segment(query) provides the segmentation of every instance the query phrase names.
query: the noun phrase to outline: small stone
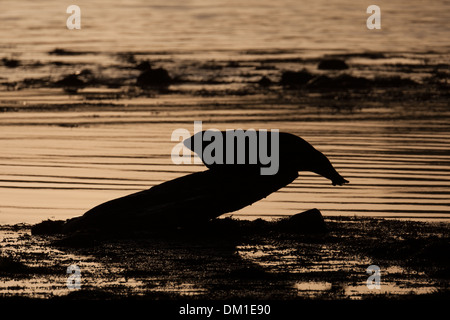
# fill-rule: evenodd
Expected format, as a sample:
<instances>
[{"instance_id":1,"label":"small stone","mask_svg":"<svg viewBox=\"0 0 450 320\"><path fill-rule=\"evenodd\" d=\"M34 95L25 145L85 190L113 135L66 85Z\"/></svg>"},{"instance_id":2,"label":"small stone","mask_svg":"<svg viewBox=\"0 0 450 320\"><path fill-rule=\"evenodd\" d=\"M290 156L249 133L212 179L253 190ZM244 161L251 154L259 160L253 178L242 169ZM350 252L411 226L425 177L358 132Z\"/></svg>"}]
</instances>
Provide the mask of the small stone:
<instances>
[{"instance_id":1,"label":"small stone","mask_svg":"<svg viewBox=\"0 0 450 320\"><path fill-rule=\"evenodd\" d=\"M325 59L320 62L318 66L318 69L323 70L342 70L347 69L349 68L345 61L337 59Z\"/></svg>"},{"instance_id":2,"label":"small stone","mask_svg":"<svg viewBox=\"0 0 450 320\"><path fill-rule=\"evenodd\" d=\"M267 87L271 85L272 83L272 82L268 77L264 76L258 81L258 84L263 87Z\"/></svg>"},{"instance_id":3,"label":"small stone","mask_svg":"<svg viewBox=\"0 0 450 320\"><path fill-rule=\"evenodd\" d=\"M62 232L62 227L65 221L59 220L54 221L50 220L46 220L31 227L31 233L34 235L46 235L57 234Z\"/></svg>"},{"instance_id":4,"label":"small stone","mask_svg":"<svg viewBox=\"0 0 450 320\"><path fill-rule=\"evenodd\" d=\"M15 68L19 66L20 66L20 61L15 59L2 58L2 62L5 67L11 68Z\"/></svg>"},{"instance_id":5,"label":"small stone","mask_svg":"<svg viewBox=\"0 0 450 320\"><path fill-rule=\"evenodd\" d=\"M304 85L310 81L314 76L306 70L304 69L300 71L287 71L283 72L280 82L283 86L299 86Z\"/></svg>"},{"instance_id":6,"label":"small stone","mask_svg":"<svg viewBox=\"0 0 450 320\"><path fill-rule=\"evenodd\" d=\"M136 68L137 70L144 71L150 70L152 67L150 62L146 60L141 62L136 66Z\"/></svg>"},{"instance_id":7,"label":"small stone","mask_svg":"<svg viewBox=\"0 0 450 320\"><path fill-rule=\"evenodd\" d=\"M156 68L158 69L151 69L143 71L138 77L137 80L137 84L142 87L157 86L166 86L170 84L172 80L168 73L166 69L160 68Z\"/></svg>"},{"instance_id":8,"label":"small stone","mask_svg":"<svg viewBox=\"0 0 450 320\"><path fill-rule=\"evenodd\" d=\"M318 209L312 209L295 215L289 218L287 224L291 230L294 230L298 232L307 233L322 233L327 232L327 228L325 222L321 213Z\"/></svg>"}]
</instances>

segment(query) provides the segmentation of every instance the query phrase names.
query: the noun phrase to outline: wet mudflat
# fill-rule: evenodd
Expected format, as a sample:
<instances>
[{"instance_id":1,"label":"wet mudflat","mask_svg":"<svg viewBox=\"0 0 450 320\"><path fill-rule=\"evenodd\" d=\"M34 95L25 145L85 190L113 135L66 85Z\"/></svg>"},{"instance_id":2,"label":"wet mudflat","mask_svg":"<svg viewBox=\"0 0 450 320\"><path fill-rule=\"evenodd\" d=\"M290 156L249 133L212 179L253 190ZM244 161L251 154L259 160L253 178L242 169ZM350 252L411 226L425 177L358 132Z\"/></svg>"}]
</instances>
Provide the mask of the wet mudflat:
<instances>
[{"instance_id":1,"label":"wet mudflat","mask_svg":"<svg viewBox=\"0 0 450 320\"><path fill-rule=\"evenodd\" d=\"M325 300L358 299L449 299L449 224L440 222L430 223L354 217L326 217L328 232L316 234L299 233L287 227L283 221L241 221L229 218L216 220L195 230L176 230L168 232L117 236L77 234L69 236L32 236L28 225L5 226L1 227L0 296L12 298L19 297L65 299L159 299L167 300L192 299L272 299L276 300L311 299ZM66 268L72 264L79 265L81 272L81 290L68 290ZM381 270L381 288L369 290L366 269L371 265L378 265Z\"/></svg>"}]
</instances>

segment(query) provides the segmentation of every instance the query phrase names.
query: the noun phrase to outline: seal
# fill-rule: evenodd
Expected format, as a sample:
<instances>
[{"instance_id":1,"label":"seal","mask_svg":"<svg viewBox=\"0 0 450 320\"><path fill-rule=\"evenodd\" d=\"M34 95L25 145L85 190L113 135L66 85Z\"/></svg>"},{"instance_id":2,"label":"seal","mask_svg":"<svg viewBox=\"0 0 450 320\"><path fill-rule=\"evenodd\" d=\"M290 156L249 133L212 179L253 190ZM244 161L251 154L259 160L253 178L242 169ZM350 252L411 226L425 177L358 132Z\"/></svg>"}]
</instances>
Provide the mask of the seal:
<instances>
[{"instance_id":1,"label":"seal","mask_svg":"<svg viewBox=\"0 0 450 320\"><path fill-rule=\"evenodd\" d=\"M278 173L271 175L261 175L259 169L262 163L250 164L207 164L208 170L194 173L165 182L145 190L112 200L101 204L89 210L82 216L66 220L62 226L62 233L69 233L79 231L91 231L122 232L126 230L155 230L163 228L187 227L203 223L227 213L238 210L264 198L294 181L298 176L298 171L312 171L332 181L332 185L342 185L348 182L335 169L327 157L303 139L288 133L279 133L279 140L280 163ZM194 150L191 136L186 143Z\"/></svg>"}]
</instances>

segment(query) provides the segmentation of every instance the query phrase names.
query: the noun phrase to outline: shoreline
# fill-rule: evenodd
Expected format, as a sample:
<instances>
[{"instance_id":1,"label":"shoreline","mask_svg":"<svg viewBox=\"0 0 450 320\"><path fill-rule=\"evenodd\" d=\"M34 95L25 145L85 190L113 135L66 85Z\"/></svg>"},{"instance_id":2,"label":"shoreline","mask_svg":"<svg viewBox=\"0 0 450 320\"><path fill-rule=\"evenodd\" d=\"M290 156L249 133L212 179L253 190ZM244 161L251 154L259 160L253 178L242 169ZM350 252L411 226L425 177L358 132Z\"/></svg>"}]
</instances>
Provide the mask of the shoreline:
<instances>
[{"instance_id":1,"label":"shoreline","mask_svg":"<svg viewBox=\"0 0 450 320\"><path fill-rule=\"evenodd\" d=\"M180 301L184 299L217 301L225 299L284 300L384 300L445 299L449 296L448 259L450 225L446 223L430 223L354 217L324 217L329 233L309 234L282 229L282 220L277 222L236 220L228 218L213 220L207 230L191 232L178 231L170 235L141 235L132 238L110 239L81 234L70 237L30 235L29 225L1 226L4 239L1 245L2 259L0 264L1 288L0 297L67 300L130 300L139 299ZM82 289L71 291L66 286L66 267L74 263L81 267ZM376 293L366 288L367 266L380 265L382 290Z\"/></svg>"}]
</instances>

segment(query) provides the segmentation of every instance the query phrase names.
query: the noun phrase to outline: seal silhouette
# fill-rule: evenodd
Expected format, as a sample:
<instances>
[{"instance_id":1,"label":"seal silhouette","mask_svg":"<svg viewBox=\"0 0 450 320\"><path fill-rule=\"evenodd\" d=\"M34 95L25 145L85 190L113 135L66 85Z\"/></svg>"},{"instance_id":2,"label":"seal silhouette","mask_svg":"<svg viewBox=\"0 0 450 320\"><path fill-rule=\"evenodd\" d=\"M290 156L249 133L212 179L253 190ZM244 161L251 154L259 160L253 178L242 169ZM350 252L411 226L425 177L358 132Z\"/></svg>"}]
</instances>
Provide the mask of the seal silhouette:
<instances>
[{"instance_id":1,"label":"seal silhouette","mask_svg":"<svg viewBox=\"0 0 450 320\"><path fill-rule=\"evenodd\" d=\"M272 193L289 184L297 178L299 171L311 171L331 180L333 185L342 185L348 182L335 169L327 157L302 138L292 134L279 132L279 167L277 173L270 175L259 175L259 168L265 164L260 163L222 164L207 163L208 170L189 174L154 186L149 189L135 193L103 203L89 210L82 216L66 220L61 228L64 233L68 233L81 230L100 231L146 230L162 228L185 227L205 222L224 214L238 210L266 197ZM194 142L196 134L182 142L193 151L201 149L195 148ZM207 147L207 143L201 146L202 151ZM226 132L221 132L225 140ZM201 132L196 135L205 133Z\"/></svg>"},{"instance_id":2,"label":"seal silhouette","mask_svg":"<svg viewBox=\"0 0 450 320\"><path fill-rule=\"evenodd\" d=\"M277 135L279 145L277 149L278 170L282 172L289 172L310 171L320 175L332 181L332 185L342 185L348 182L335 169L327 157L302 138L292 134L283 132L279 132ZM222 152L222 161L219 163L208 163L202 156L207 148L213 143L212 139L205 141L203 138L207 131L201 131L183 141L184 145L199 155L205 165L210 169L217 171L224 171L230 174L243 175L257 175L261 174L260 168L266 166L258 158L254 164L250 163L250 140L245 146L244 155L245 160L243 164L238 163L238 155L239 151L236 143L229 140L237 138L235 135L228 135L226 131L220 131L216 133L221 137ZM253 131L255 137L254 144L261 146L261 131ZM230 150L229 145L231 145L233 150L233 164L226 163L227 153ZM269 145L265 149L271 150L270 145L274 143L269 132L269 138L263 142ZM242 131L240 134L243 138L250 137ZM197 142L201 142L201 147L196 146ZM258 152L256 148L254 152Z\"/></svg>"}]
</instances>

